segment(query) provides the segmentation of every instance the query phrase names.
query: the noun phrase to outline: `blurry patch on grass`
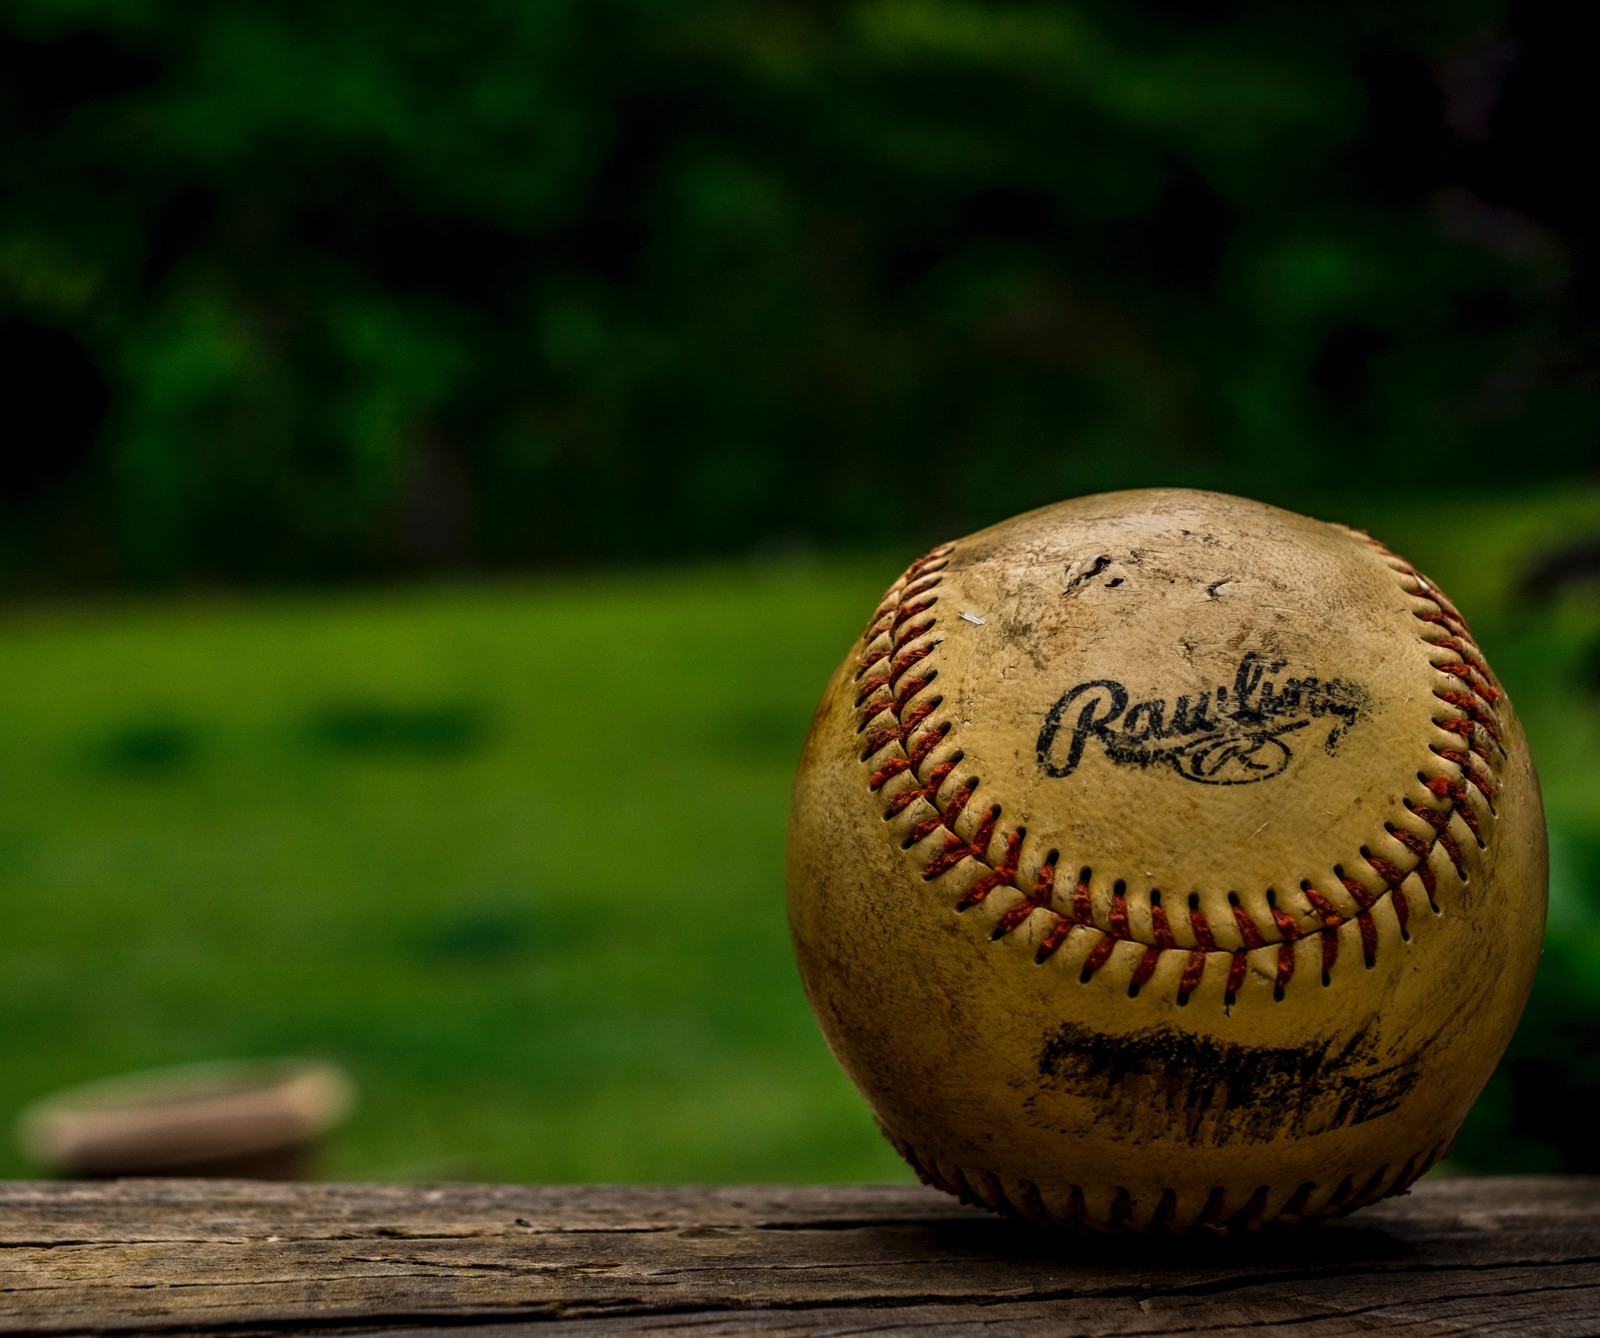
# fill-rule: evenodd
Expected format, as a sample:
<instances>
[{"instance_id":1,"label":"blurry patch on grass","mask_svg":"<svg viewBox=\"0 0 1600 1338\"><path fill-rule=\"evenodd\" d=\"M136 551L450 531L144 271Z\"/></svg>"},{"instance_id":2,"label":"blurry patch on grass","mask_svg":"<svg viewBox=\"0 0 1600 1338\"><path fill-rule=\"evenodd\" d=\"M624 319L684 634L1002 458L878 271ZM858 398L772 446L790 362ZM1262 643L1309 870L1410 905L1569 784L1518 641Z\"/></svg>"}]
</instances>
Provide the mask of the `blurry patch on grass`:
<instances>
[{"instance_id":1,"label":"blurry patch on grass","mask_svg":"<svg viewBox=\"0 0 1600 1338\"><path fill-rule=\"evenodd\" d=\"M324 747L353 754L444 760L465 756L484 747L492 736L488 714L482 707L469 703L445 703L405 707L370 701L330 703L313 714L310 724L310 736Z\"/></svg>"},{"instance_id":2,"label":"blurry patch on grass","mask_svg":"<svg viewBox=\"0 0 1600 1338\"><path fill-rule=\"evenodd\" d=\"M198 730L192 726L173 720L151 720L127 724L114 730L97 742L91 749L91 757L95 765L106 772L129 777L160 777L174 774L187 768L200 752Z\"/></svg>"},{"instance_id":3,"label":"blurry patch on grass","mask_svg":"<svg viewBox=\"0 0 1600 1338\"><path fill-rule=\"evenodd\" d=\"M719 752L731 760L790 765L797 763L807 732L809 715L806 709L773 706L739 711L718 724Z\"/></svg>"},{"instance_id":4,"label":"blurry patch on grass","mask_svg":"<svg viewBox=\"0 0 1600 1338\"><path fill-rule=\"evenodd\" d=\"M1580 657L1578 676L1580 686L1595 694L1600 694L1600 634L1592 638Z\"/></svg>"},{"instance_id":5,"label":"blurry patch on grass","mask_svg":"<svg viewBox=\"0 0 1600 1338\"><path fill-rule=\"evenodd\" d=\"M540 947L549 947L549 935L541 933L531 904L518 904L508 898L466 905L452 910L424 929L418 941L419 954L425 961L440 965L473 966L492 966L524 958Z\"/></svg>"}]
</instances>

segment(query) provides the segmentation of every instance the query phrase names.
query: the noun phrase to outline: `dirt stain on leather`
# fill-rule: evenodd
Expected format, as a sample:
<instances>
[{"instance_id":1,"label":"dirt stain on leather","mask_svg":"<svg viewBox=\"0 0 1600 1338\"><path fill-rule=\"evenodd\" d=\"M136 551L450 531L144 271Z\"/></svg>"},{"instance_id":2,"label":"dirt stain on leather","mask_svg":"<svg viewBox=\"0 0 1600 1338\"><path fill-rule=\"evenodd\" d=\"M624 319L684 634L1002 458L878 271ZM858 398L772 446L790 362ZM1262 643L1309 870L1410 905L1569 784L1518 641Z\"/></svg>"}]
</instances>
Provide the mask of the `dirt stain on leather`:
<instances>
[{"instance_id":1,"label":"dirt stain on leather","mask_svg":"<svg viewBox=\"0 0 1600 1338\"><path fill-rule=\"evenodd\" d=\"M1303 1047L1260 1047L1197 1036L1164 1025L1112 1036L1075 1023L1066 1023L1046 1038L1037 1064L1040 1076L1102 1106L1107 1120L1136 1138L1156 1125L1179 1132L1192 1144L1266 1143L1287 1134L1299 1137L1362 1123L1394 1111L1419 1078L1420 1053L1390 1064L1381 1061L1367 1029L1345 1038L1328 1038Z\"/></svg>"}]
</instances>

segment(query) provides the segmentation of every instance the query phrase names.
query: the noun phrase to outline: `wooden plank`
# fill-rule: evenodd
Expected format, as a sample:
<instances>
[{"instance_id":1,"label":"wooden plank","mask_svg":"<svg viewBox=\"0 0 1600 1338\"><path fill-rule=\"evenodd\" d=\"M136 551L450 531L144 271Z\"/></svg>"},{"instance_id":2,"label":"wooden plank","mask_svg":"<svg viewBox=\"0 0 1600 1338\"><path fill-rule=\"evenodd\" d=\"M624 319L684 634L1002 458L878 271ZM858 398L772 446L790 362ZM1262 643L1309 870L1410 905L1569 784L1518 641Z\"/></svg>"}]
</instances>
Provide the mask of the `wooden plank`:
<instances>
[{"instance_id":1,"label":"wooden plank","mask_svg":"<svg viewBox=\"0 0 1600 1338\"><path fill-rule=\"evenodd\" d=\"M437 1334L470 1326L475 1335L918 1333L1168 1335L1261 1330L1318 1337L1364 1333L1585 1335L1600 1332L1600 1181L1571 1179L1438 1180L1341 1222L1225 1241L1063 1237L1027 1230L917 1187L387 1186L188 1180L0 1185L0 1332L213 1334L399 1332Z\"/></svg>"}]
</instances>

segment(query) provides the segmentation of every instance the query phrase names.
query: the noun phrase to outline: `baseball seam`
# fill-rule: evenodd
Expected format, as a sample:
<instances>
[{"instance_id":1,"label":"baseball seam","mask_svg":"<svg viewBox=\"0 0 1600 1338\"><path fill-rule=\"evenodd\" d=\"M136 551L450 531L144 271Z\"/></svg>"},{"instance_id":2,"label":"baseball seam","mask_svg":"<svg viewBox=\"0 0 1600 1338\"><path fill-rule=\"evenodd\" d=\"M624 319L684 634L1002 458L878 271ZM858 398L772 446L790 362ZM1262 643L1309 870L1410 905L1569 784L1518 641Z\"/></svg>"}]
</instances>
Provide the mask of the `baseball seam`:
<instances>
[{"instance_id":1,"label":"baseball seam","mask_svg":"<svg viewBox=\"0 0 1600 1338\"><path fill-rule=\"evenodd\" d=\"M877 794L902 776L910 779L889 789L885 819L897 818L923 803L902 844L922 865L922 879L933 882L968 861L981 870L955 907L963 912L1008 887L1020 896L995 922L992 938L1003 939L1041 912L1047 919L1036 949L1036 961L1051 959L1074 934L1095 936L1082 960L1081 979L1087 984L1124 942L1145 948L1131 975L1129 994L1136 997L1168 953L1185 953L1175 1001L1186 1005L1210 967L1228 963L1223 1001L1230 1007L1246 978L1251 953L1276 951L1274 998L1281 1000L1296 974L1296 943L1314 935L1320 939L1321 983L1329 984L1344 926L1354 921L1367 968L1375 966L1380 934L1373 913L1387 902L1405 940L1411 903L1402 885L1413 876L1437 914L1435 854L1441 850L1459 879L1467 880L1463 838L1485 845L1485 823L1475 807L1474 792L1492 819L1497 785L1489 771L1503 752L1502 725L1495 706L1502 695L1459 612L1431 582L1375 540L1360 534L1395 575L1408 599L1439 681L1432 690L1441 708L1433 723L1458 744L1430 744L1435 774L1418 771L1417 778L1440 805L1401 801L1429 836L1402 822L1385 822L1383 833L1412 860L1409 868L1363 844L1359 857L1371 874L1363 880L1339 864L1331 870L1357 910L1343 911L1307 878L1299 886L1309 908L1299 918L1279 906L1273 888L1263 894L1271 922L1258 921L1234 892L1228 898L1238 948L1223 947L1193 892L1185 910L1164 905L1158 890L1148 892L1149 942L1134 936L1124 881L1116 881L1102 923L1091 895L1092 868L1082 867L1063 908L1056 907L1058 850L1048 851L1029 887L1019 875L1026 830L1005 825L1000 803L979 814L972 802L980 777L955 778L964 756L959 750L932 760L953 731L952 721L934 718L944 700L935 690L939 587L955 545L943 544L912 564L887 593L866 629L855 679L863 764L872 766L868 789ZM957 824L971 808L976 818L970 837L961 835ZM1180 944L1173 917L1185 917L1190 947Z\"/></svg>"},{"instance_id":2,"label":"baseball seam","mask_svg":"<svg viewBox=\"0 0 1600 1338\"><path fill-rule=\"evenodd\" d=\"M923 1182L974 1205L1056 1228L1112 1232L1176 1232L1195 1228L1220 1234L1277 1223L1344 1215L1389 1196L1404 1193L1450 1150L1448 1140L1413 1154L1392 1174L1393 1162L1379 1166L1360 1182L1350 1173L1327 1193L1317 1181L1303 1181L1278 1204L1269 1185L1258 1185L1239 1204L1223 1186L1212 1186L1197 1215L1180 1202L1176 1189L1163 1188L1154 1211L1142 1220L1136 1217L1133 1199L1126 1188L1117 1188L1105 1219L1090 1213L1083 1188L1072 1184L1056 1202L1048 1202L1040 1186L1028 1179L1013 1179L1009 1185L994 1173L942 1163L930 1153L890 1134L891 1143Z\"/></svg>"}]
</instances>

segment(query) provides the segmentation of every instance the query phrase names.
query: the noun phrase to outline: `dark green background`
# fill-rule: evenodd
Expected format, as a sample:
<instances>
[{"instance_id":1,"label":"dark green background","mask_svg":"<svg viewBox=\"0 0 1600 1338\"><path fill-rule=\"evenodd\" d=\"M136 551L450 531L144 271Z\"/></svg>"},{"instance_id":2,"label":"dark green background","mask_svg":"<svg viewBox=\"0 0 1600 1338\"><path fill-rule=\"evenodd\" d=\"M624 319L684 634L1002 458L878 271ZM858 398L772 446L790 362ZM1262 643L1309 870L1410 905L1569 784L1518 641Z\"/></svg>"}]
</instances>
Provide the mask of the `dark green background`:
<instances>
[{"instance_id":1,"label":"dark green background","mask_svg":"<svg viewBox=\"0 0 1600 1338\"><path fill-rule=\"evenodd\" d=\"M1593 85L1558 8L1491 4L1007 3L901 0L832 4L627 0L160 4L145 0L7 0L0 23L0 319L8 424L0 578L15 586L202 578L291 580L447 566L588 565L789 544L922 540L1072 493L1151 482L1201 483L1294 503L1325 491L1496 490L1593 468L1595 439L1594 206L1585 188Z\"/></svg>"},{"instance_id":2,"label":"dark green background","mask_svg":"<svg viewBox=\"0 0 1600 1338\"><path fill-rule=\"evenodd\" d=\"M1460 1145L1460 1168L1600 1169L1588 1124L1600 1087L1600 567L1599 368L1590 54L1554 4L1013 3L586 0L457 4L0 0L0 883L11 924L0 946L0 1117L55 1085L148 1064L309 1050L344 1062L367 1096L329 1163L341 1175L709 1179L886 1176L894 1165L815 1037L788 960L781 910L783 797L810 704L882 585L920 548L1028 507L1099 488L1179 483L1232 490L1363 526L1429 569L1461 603L1526 719L1546 781L1555 863L1551 948L1526 1026Z\"/></svg>"}]
</instances>

